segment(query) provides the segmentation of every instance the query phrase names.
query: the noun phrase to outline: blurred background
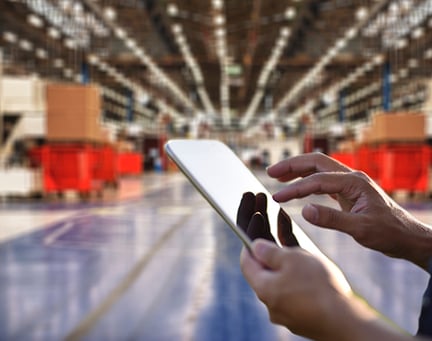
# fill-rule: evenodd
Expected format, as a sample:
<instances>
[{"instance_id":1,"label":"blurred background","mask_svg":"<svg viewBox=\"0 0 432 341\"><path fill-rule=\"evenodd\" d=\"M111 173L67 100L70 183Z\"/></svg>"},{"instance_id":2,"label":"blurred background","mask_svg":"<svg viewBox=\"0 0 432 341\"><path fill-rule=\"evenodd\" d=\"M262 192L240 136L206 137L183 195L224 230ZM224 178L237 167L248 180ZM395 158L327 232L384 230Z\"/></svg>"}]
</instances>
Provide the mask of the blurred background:
<instances>
[{"instance_id":1,"label":"blurred background","mask_svg":"<svg viewBox=\"0 0 432 341\"><path fill-rule=\"evenodd\" d=\"M249 0L0 0L0 8L0 286L0 339L37 339L254 340L298 339L269 322L265 311L242 278L238 268L239 243L167 157L162 146L170 138L216 139L227 143L272 191L281 187L265 176L265 167L284 158L306 152L320 151L368 174L396 200L426 223L431 223L432 63L432 0ZM299 213L306 200L289 203L285 207L318 246L340 266L355 288L386 316L409 332L415 332L426 277L419 269L361 248L345 235L317 229L301 220ZM312 198L333 205L327 197Z\"/></svg>"}]
</instances>

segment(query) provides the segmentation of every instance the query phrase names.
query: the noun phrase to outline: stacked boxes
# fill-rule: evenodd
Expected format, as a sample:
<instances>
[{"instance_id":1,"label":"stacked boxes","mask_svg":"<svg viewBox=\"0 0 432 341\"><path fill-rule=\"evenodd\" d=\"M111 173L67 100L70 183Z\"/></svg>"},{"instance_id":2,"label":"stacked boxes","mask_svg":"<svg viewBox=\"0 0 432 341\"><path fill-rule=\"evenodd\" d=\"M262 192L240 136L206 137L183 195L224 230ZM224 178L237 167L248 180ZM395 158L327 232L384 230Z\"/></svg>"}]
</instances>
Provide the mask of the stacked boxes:
<instances>
[{"instance_id":1,"label":"stacked boxes","mask_svg":"<svg viewBox=\"0 0 432 341\"><path fill-rule=\"evenodd\" d=\"M101 95L98 87L93 85L55 84L49 84L46 89L47 109L47 139L55 141L71 141L94 142L100 142L103 135L100 124L101 104Z\"/></svg>"},{"instance_id":2,"label":"stacked boxes","mask_svg":"<svg viewBox=\"0 0 432 341\"><path fill-rule=\"evenodd\" d=\"M373 116L372 125L372 129L370 137L371 142L377 143L400 142L424 142L426 139L426 119L424 114L418 113L380 113Z\"/></svg>"},{"instance_id":3,"label":"stacked boxes","mask_svg":"<svg viewBox=\"0 0 432 341\"><path fill-rule=\"evenodd\" d=\"M383 189L389 192L397 190L419 191L426 192L429 187L428 183L430 154L429 149L426 143L427 132L426 125L426 116L421 113L378 113L373 116L371 125L364 129L362 133L362 145L357 151L357 168L364 171L374 178Z\"/></svg>"}]
</instances>

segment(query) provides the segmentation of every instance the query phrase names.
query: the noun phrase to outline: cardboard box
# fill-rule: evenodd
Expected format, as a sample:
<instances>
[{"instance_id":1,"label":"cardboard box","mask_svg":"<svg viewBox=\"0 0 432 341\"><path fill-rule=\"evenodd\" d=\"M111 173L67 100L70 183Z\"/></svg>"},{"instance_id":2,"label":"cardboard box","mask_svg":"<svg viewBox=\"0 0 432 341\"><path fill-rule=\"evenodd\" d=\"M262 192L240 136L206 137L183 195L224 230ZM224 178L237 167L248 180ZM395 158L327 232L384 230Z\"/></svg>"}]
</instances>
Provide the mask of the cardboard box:
<instances>
[{"instance_id":1,"label":"cardboard box","mask_svg":"<svg viewBox=\"0 0 432 341\"><path fill-rule=\"evenodd\" d=\"M100 120L101 106L101 98L99 88L93 85L81 85L57 83L48 84L46 91L47 103L47 139L59 141L81 141L102 142L102 136Z\"/></svg>"},{"instance_id":2,"label":"cardboard box","mask_svg":"<svg viewBox=\"0 0 432 341\"><path fill-rule=\"evenodd\" d=\"M373 116L372 125L372 130L370 138L372 142L376 143L387 142L420 142L426 140L426 119L424 114L418 113L379 113Z\"/></svg>"},{"instance_id":3,"label":"cardboard box","mask_svg":"<svg viewBox=\"0 0 432 341\"><path fill-rule=\"evenodd\" d=\"M47 115L79 114L85 116L99 116L102 108L100 90L98 86L92 85L82 85L63 83L52 83L47 85L46 89Z\"/></svg>"},{"instance_id":4,"label":"cardboard box","mask_svg":"<svg viewBox=\"0 0 432 341\"><path fill-rule=\"evenodd\" d=\"M46 132L48 140L67 141L82 141L80 140L98 142L101 137L99 119L93 116L87 116L66 114L64 115L57 115L47 116L47 121Z\"/></svg>"}]
</instances>

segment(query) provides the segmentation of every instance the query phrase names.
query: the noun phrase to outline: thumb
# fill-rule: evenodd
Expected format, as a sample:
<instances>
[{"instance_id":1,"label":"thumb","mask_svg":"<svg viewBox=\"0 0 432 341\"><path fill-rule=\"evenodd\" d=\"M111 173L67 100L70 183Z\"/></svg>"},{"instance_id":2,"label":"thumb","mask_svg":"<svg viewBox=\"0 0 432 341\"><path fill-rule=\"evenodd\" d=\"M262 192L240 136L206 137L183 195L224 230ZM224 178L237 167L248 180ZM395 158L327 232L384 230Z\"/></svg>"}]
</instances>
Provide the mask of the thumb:
<instances>
[{"instance_id":1,"label":"thumb","mask_svg":"<svg viewBox=\"0 0 432 341\"><path fill-rule=\"evenodd\" d=\"M260 263L265 267L270 270L275 270L280 268L282 264L283 258L283 249L278 246L274 243L263 239L257 239L252 245L252 251L255 258Z\"/></svg>"},{"instance_id":2,"label":"thumb","mask_svg":"<svg viewBox=\"0 0 432 341\"><path fill-rule=\"evenodd\" d=\"M350 233L351 229L355 226L352 213L346 212L323 206L314 204L308 204L303 208L302 213L303 217L309 222L315 225L340 231Z\"/></svg>"}]
</instances>

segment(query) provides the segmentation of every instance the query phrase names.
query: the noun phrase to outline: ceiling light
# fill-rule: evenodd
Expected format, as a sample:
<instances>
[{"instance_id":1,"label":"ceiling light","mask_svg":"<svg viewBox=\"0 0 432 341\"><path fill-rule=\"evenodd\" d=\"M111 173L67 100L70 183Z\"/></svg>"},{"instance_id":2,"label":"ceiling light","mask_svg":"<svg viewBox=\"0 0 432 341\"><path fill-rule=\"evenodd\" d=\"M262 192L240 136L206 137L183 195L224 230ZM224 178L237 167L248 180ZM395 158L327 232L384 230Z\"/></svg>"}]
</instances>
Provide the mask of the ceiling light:
<instances>
[{"instance_id":1,"label":"ceiling light","mask_svg":"<svg viewBox=\"0 0 432 341\"><path fill-rule=\"evenodd\" d=\"M99 58L95 55L94 54L90 54L88 57L88 60L90 64L97 64L99 62Z\"/></svg>"},{"instance_id":2,"label":"ceiling light","mask_svg":"<svg viewBox=\"0 0 432 341\"><path fill-rule=\"evenodd\" d=\"M283 27L280 32L281 36L286 37L288 37L290 35L291 31L289 27Z\"/></svg>"},{"instance_id":3,"label":"ceiling light","mask_svg":"<svg viewBox=\"0 0 432 341\"><path fill-rule=\"evenodd\" d=\"M342 49L346 47L347 44L345 39L340 39L337 43L336 45L338 49Z\"/></svg>"},{"instance_id":4,"label":"ceiling light","mask_svg":"<svg viewBox=\"0 0 432 341\"><path fill-rule=\"evenodd\" d=\"M349 39L353 39L357 34L357 30L354 28L352 28L346 32L346 37Z\"/></svg>"},{"instance_id":5,"label":"ceiling light","mask_svg":"<svg viewBox=\"0 0 432 341\"><path fill-rule=\"evenodd\" d=\"M104 17L109 20L112 21L116 19L117 15L116 11L111 7L106 7L104 10Z\"/></svg>"},{"instance_id":6,"label":"ceiling light","mask_svg":"<svg viewBox=\"0 0 432 341\"><path fill-rule=\"evenodd\" d=\"M432 48L428 48L430 49L426 50L424 55L426 59L432 59Z\"/></svg>"},{"instance_id":7,"label":"ceiling light","mask_svg":"<svg viewBox=\"0 0 432 341\"><path fill-rule=\"evenodd\" d=\"M406 39L401 39L396 42L396 46L398 49L402 49L406 47L408 43Z\"/></svg>"},{"instance_id":8,"label":"ceiling light","mask_svg":"<svg viewBox=\"0 0 432 341\"><path fill-rule=\"evenodd\" d=\"M30 14L27 18L28 23L33 26L39 28L43 27L43 20L41 18L34 14Z\"/></svg>"},{"instance_id":9,"label":"ceiling light","mask_svg":"<svg viewBox=\"0 0 432 341\"><path fill-rule=\"evenodd\" d=\"M126 42L126 46L132 49L132 48L136 47L136 43L135 41L131 39L127 39Z\"/></svg>"},{"instance_id":10,"label":"ceiling light","mask_svg":"<svg viewBox=\"0 0 432 341\"><path fill-rule=\"evenodd\" d=\"M19 44L20 47L24 50L29 51L33 49L33 44L27 40L21 40Z\"/></svg>"},{"instance_id":11,"label":"ceiling light","mask_svg":"<svg viewBox=\"0 0 432 341\"><path fill-rule=\"evenodd\" d=\"M225 29L221 28L220 28L216 30L215 33L217 37L221 37L225 36L226 32Z\"/></svg>"},{"instance_id":12,"label":"ceiling light","mask_svg":"<svg viewBox=\"0 0 432 341\"><path fill-rule=\"evenodd\" d=\"M167 13L171 16L177 16L179 11L177 5L173 4L169 4L167 8Z\"/></svg>"},{"instance_id":13,"label":"ceiling light","mask_svg":"<svg viewBox=\"0 0 432 341\"><path fill-rule=\"evenodd\" d=\"M81 14L83 11L83 7L82 3L77 1L77 2L74 3L73 7L73 11L75 15Z\"/></svg>"},{"instance_id":14,"label":"ceiling light","mask_svg":"<svg viewBox=\"0 0 432 341\"><path fill-rule=\"evenodd\" d=\"M380 54L379 54L375 56L373 60L375 64L377 64L378 65L383 63L384 61L384 56Z\"/></svg>"},{"instance_id":15,"label":"ceiling light","mask_svg":"<svg viewBox=\"0 0 432 341\"><path fill-rule=\"evenodd\" d=\"M11 43L15 43L17 41L17 37L16 34L15 34L11 32L4 32L3 34L3 38L4 40L9 42Z\"/></svg>"},{"instance_id":16,"label":"ceiling light","mask_svg":"<svg viewBox=\"0 0 432 341\"><path fill-rule=\"evenodd\" d=\"M60 32L55 28L52 27L48 29L48 36L54 39L56 39L60 38Z\"/></svg>"},{"instance_id":17,"label":"ceiling light","mask_svg":"<svg viewBox=\"0 0 432 341\"><path fill-rule=\"evenodd\" d=\"M225 17L222 15L217 15L214 19L214 23L217 25L223 25L225 22Z\"/></svg>"},{"instance_id":18,"label":"ceiling light","mask_svg":"<svg viewBox=\"0 0 432 341\"><path fill-rule=\"evenodd\" d=\"M177 36L176 40L179 45L184 47L186 42L186 40L184 36L180 35L178 36Z\"/></svg>"},{"instance_id":19,"label":"ceiling light","mask_svg":"<svg viewBox=\"0 0 432 341\"><path fill-rule=\"evenodd\" d=\"M116 36L121 39L124 39L126 37L126 33L123 29L119 28L118 27L115 31Z\"/></svg>"},{"instance_id":20,"label":"ceiling light","mask_svg":"<svg viewBox=\"0 0 432 341\"><path fill-rule=\"evenodd\" d=\"M178 34L182 32L182 26L178 24L176 24L172 26L172 29L175 34Z\"/></svg>"},{"instance_id":21,"label":"ceiling light","mask_svg":"<svg viewBox=\"0 0 432 341\"><path fill-rule=\"evenodd\" d=\"M58 59L55 59L53 64L55 68L62 68L64 65L64 61L62 59L56 58Z\"/></svg>"},{"instance_id":22,"label":"ceiling light","mask_svg":"<svg viewBox=\"0 0 432 341\"><path fill-rule=\"evenodd\" d=\"M69 38L65 40L64 44L67 48L72 49L76 48L76 44L74 40Z\"/></svg>"},{"instance_id":23,"label":"ceiling light","mask_svg":"<svg viewBox=\"0 0 432 341\"><path fill-rule=\"evenodd\" d=\"M286 18L286 19L290 20L293 19L296 15L296 11L294 7L288 7L285 12L284 14Z\"/></svg>"},{"instance_id":24,"label":"ceiling light","mask_svg":"<svg viewBox=\"0 0 432 341\"><path fill-rule=\"evenodd\" d=\"M401 3L402 10L403 9L407 11L411 9L412 5L412 1L410 0L402 0Z\"/></svg>"},{"instance_id":25,"label":"ceiling light","mask_svg":"<svg viewBox=\"0 0 432 341\"><path fill-rule=\"evenodd\" d=\"M60 6L63 10L64 11L69 11L71 7L71 1L69 0L63 0L61 1L60 2Z\"/></svg>"},{"instance_id":26,"label":"ceiling light","mask_svg":"<svg viewBox=\"0 0 432 341\"><path fill-rule=\"evenodd\" d=\"M72 77L73 73L71 69L68 68L63 71L64 76L70 78L68 77Z\"/></svg>"},{"instance_id":27,"label":"ceiling light","mask_svg":"<svg viewBox=\"0 0 432 341\"><path fill-rule=\"evenodd\" d=\"M356 19L360 21L365 19L367 17L368 13L368 9L365 7L360 7L356 12Z\"/></svg>"},{"instance_id":28,"label":"ceiling light","mask_svg":"<svg viewBox=\"0 0 432 341\"><path fill-rule=\"evenodd\" d=\"M408 70L404 68L405 69L401 69L399 72L399 76L402 78L404 78L408 76Z\"/></svg>"},{"instance_id":29,"label":"ceiling light","mask_svg":"<svg viewBox=\"0 0 432 341\"><path fill-rule=\"evenodd\" d=\"M423 36L424 35L424 31L422 27L419 27L415 29L412 33L412 37L415 39L417 39Z\"/></svg>"},{"instance_id":30,"label":"ceiling light","mask_svg":"<svg viewBox=\"0 0 432 341\"><path fill-rule=\"evenodd\" d=\"M411 58L408 62L408 66L411 68L415 68L419 66L419 63L417 59L413 58Z\"/></svg>"},{"instance_id":31,"label":"ceiling light","mask_svg":"<svg viewBox=\"0 0 432 341\"><path fill-rule=\"evenodd\" d=\"M41 59L46 59L48 55L46 50L39 48L37 49L36 50L36 56Z\"/></svg>"},{"instance_id":32,"label":"ceiling light","mask_svg":"<svg viewBox=\"0 0 432 341\"><path fill-rule=\"evenodd\" d=\"M221 0L212 0L212 5L214 9L218 9L218 10L222 8L223 6L223 1Z\"/></svg>"}]
</instances>

